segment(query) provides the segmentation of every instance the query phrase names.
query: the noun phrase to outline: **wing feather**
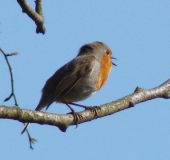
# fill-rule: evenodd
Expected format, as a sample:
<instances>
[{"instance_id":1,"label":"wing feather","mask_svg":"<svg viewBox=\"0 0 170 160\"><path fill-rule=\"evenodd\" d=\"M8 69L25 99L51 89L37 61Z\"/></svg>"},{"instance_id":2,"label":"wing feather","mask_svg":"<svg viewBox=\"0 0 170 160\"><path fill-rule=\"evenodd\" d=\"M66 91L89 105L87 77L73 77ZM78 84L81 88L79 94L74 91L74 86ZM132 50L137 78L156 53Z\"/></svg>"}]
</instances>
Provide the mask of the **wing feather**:
<instances>
[{"instance_id":1,"label":"wing feather","mask_svg":"<svg viewBox=\"0 0 170 160\"><path fill-rule=\"evenodd\" d=\"M94 56L90 55L91 56L86 56L82 55L77 57L68 63L66 64L54 73L54 75L48 79L45 85L42 90L42 96L40 101L36 109L36 110L40 110L46 106L49 107L54 101L63 102L62 98L68 94L72 89L79 81L90 73L96 60Z\"/></svg>"}]
</instances>

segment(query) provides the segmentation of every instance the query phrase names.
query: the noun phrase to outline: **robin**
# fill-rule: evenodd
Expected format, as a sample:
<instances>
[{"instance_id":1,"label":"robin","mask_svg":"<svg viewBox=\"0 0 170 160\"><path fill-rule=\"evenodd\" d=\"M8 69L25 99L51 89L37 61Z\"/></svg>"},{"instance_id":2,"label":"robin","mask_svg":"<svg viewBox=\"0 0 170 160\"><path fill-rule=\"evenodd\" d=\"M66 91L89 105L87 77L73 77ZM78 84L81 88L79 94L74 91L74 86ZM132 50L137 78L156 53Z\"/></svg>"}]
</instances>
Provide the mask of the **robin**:
<instances>
[{"instance_id":1,"label":"robin","mask_svg":"<svg viewBox=\"0 0 170 160\"><path fill-rule=\"evenodd\" d=\"M109 47L105 44L101 42L96 41L96 42L86 44L81 47L77 55L74 59L67 63L56 71L46 82L42 90L42 95L39 103L35 110L39 111L46 107L46 109L54 102L58 102L66 104L69 108L74 117L74 121L78 124L78 114L76 114L74 110L70 105L74 105L88 109L96 113L96 109L93 107L89 107L78 104L73 102L82 101L89 97L96 92L101 89L101 88L105 83L108 78L112 65L117 65L110 60L113 59L117 59L112 56L112 52ZM21 133L22 135L26 129L29 124L30 123L26 123Z\"/></svg>"}]
</instances>

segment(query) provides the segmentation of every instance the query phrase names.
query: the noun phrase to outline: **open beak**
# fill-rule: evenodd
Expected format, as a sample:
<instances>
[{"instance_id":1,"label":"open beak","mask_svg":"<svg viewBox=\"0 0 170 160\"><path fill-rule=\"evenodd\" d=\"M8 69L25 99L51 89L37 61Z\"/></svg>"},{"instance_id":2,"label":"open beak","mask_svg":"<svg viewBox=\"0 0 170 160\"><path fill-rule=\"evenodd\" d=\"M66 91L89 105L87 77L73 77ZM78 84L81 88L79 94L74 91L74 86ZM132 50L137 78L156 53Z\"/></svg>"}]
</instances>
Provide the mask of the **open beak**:
<instances>
[{"instance_id":1,"label":"open beak","mask_svg":"<svg viewBox=\"0 0 170 160\"><path fill-rule=\"evenodd\" d=\"M117 61L117 58L113 57L109 57L112 59L116 59ZM112 62L113 65L116 66L118 66L116 64Z\"/></svg>"}]
</instances>

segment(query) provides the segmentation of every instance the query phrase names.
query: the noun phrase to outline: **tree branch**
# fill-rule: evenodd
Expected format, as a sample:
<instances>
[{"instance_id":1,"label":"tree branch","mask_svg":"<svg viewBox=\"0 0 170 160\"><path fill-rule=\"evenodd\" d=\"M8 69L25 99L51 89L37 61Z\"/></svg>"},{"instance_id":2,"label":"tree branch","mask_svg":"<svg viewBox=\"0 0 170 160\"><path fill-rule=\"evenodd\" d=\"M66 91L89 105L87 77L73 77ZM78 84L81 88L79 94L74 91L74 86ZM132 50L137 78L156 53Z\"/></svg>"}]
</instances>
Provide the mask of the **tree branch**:
<instances>
[{"instance_id":1,"label":"tree branch","mask_svg":"<svg viewBox=\"0 0 170 160\"><path fill-rule=\"evenodd\" d=\"M87 110L77 113L83 118L79 119L79 124L85 122L90 121L96 118L100 118L105 116L110 115L128 108L133 107L137 104L146 101L157 98L162 98L169 99L170 97L170 79L168 79L168 80L159 86L155 88L147 90L137 87L133 93L115 101L99 106L97 110L98 117L95 117L95 116L91 111ZM46 124L54 126L57 126L61 131L65 132L67 128L71 125L75 125L77 124L73 122L73 116L70 114L64 114L66 115L60 114L55 114L44 112L34 111L23 109L17 108L19 107L14 107L0 106L0 118L17 120L21 122L26 122L42 124Z\"/></svg>"},{"instance_id":2,"label":"tree branch","mask_svg":"<svg viewBox=\"0 0 170 160\"><path fill-rule=\"evenodd\" d=\"M0 48L1 53L3 54L9 69L11 82L11 93L7 98L6 97L4 101L6 101L10 100L10 99L13 95L14 101L16 106L18 106L17 100L15 94L14 90L14 86L13 82L14 80L13 79L12 68L8 60L8 56L11 56L19 54L17 53L19 52L15 52L7 54Z\"/></svg>"},{"instance_id":3,"label":"tree branch","mask_svg":"<svg viewBox=\"0 0 170 160\"><path fill-rule=\"evenodd\" d=\"M36 32L36 33L40 33L45 34L46 29L45 28L43 24L44 24L44 19L42 9L42 0L36 0L35 3L35 11L30 7L26 1L27 0L17 0L17 1L21 7L22 8L22 12L27 14L35 23L37 25Z\"/></svg>"},{"instance_id":4,"label":"tree branch","mask_svg":"<svg viewBox=\"0 0 170 160\"><path fill-rule=\"evenodd\" d=\"M11 93L7 98L6 97L4 101L7 101L11 99L12 96L14 99L15 107L19 109L16 96L15 95L14 89L14 85L13 81L14 83L13 77L12 68L8 60L9 55L10 56L13 56L18 54L18 52L16 52L8 53L8 54L6 53L0 48L1 53L3 54L9 69L10 76L11 82ZM29 133L27 129L28 140L29 139L30 148L33 149L32 145L35 141L36 143L36 139L31 137L30 133Z\"/></svg>"}]
</instances>

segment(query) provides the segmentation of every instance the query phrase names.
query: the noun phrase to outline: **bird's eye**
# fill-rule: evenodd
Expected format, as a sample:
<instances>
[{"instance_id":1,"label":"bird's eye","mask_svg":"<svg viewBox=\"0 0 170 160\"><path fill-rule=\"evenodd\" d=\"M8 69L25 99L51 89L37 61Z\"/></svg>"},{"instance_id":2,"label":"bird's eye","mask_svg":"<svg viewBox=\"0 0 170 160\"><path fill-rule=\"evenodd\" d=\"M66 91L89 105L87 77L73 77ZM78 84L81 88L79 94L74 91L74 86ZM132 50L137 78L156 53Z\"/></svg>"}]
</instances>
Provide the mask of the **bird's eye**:
<instances>
[{"instance_id":1,"label":"bird's eye","mask_svg":"<svg viewBox=\"0 0 170 160\"><path fill-rule=\"evenodd\" d=\"M106 54L109 55L111 53L107 50L106 49Z\"/></svg>"}]
</instances>

